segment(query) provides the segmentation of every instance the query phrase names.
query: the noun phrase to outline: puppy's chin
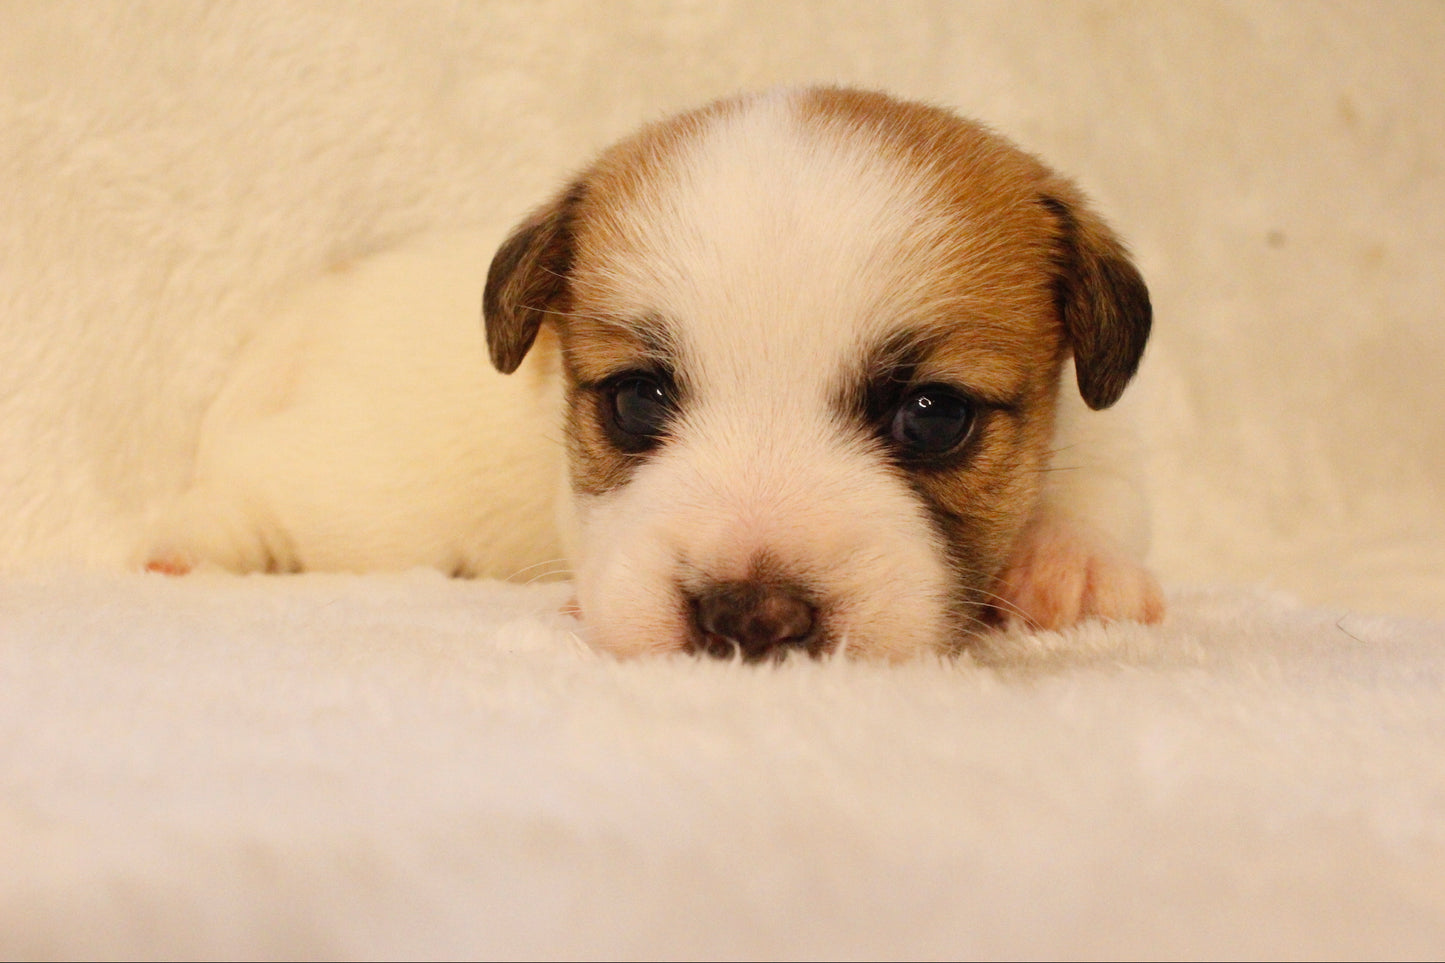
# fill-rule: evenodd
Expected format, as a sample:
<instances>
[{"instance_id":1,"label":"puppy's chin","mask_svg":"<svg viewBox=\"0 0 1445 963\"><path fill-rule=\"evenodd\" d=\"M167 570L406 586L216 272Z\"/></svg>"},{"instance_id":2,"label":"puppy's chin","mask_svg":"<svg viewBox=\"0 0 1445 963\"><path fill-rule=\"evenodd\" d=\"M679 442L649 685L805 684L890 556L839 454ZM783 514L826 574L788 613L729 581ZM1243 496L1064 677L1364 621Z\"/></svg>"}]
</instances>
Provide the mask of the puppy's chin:
<instances>
[{"instance_id":1,"label":"puppy's chin","mask_svg":"<svg viewBox=\"0 0 1445 963\"><path fill-rule=\"evenodd\" d=\"M580 499L581 549L576 588L589 644L622 657L670 651L726 656L733 652L748 661L798 654L893 659L956 648L980 622L959 605L957 577L947 569L924 514L900 481L866 462L772 475L760 460L726 478L701 478L694 469L698 460L680 452L644 464L625 487ZM758 600L764 618L781 604L798 625L777 631L793 637L780 643L714 635L703 610L719 589Z\"/></svg>"}]
</instances>

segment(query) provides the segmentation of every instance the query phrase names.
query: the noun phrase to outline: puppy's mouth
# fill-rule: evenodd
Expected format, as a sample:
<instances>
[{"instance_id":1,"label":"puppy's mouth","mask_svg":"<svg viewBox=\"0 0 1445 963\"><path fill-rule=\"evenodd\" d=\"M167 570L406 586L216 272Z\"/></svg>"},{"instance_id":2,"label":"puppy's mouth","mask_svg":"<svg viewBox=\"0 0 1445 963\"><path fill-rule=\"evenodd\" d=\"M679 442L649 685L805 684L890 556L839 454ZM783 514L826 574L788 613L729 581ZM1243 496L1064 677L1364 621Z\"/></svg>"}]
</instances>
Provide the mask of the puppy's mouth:
<instances>
[{"instance_id":1,"label":"puppy's mouth","mask_svg":"<svg viewBox=\"0 0 1445 963\"><path fill-rule=\"evenodd\" d=\"M689 627L686 649L696 654L725 659L739 658L746 662L781 661L795 652L817 658L831 649L821 608L805 589L791 583L767 580L749 580L713 583L686 595Z\"/></svg>"}]
</instances>

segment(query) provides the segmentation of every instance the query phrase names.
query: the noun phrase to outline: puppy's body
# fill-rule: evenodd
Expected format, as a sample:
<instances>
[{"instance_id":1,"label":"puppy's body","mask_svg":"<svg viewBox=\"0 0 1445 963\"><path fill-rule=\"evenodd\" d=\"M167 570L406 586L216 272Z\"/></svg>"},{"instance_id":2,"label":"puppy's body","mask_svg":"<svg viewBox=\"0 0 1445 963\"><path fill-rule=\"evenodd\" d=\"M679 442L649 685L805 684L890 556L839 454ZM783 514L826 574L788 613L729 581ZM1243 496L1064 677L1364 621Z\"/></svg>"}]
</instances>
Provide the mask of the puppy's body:
<instances>
[{"instance_id":1,"label":"puppy's body","mask_svg":"<svg viewBox=\"0 0 1445 963\"><path fill-rule=\"evenodd\" d=\"M805 89L726 101L648 128L612 149L501 245L486 283L486 348L506 378L486 370L474 302L482 254L473 240L445 238L349 269L302 294L258 339L205 426L196 479L152 559L170 568L208 560L232 569L389 568L421 563L478 575L514 576L556 556L566 542L589 641L615 653L684 649L756 657L792 648L896 656L959 645L999 608L1051 626L1088 616L1157 618L1158 590L1140 563L1143 508L1096 409L1113 404L1132 374L1148 333L1148 296L1121 248L1068 183L1005 142L941 111L850 91ZM1079 378L1060 376L1071 355Z\"/></svg>"},{"instance_id":2,"label":"puppy's body","mask_svg":"<svg viewBox=\"0 0 1445 963\"><path fill-rule=\"evenodd\" d=\"M499 239L466 232L439 234L342 266L291 293L251 338L202 424L195 482L161 524L150 559L164 568L209 563L231 571L379 570L426 566L465 576L528 577L557 568L562 553L554 511L564 475L556 352L537 351L513 377L502 377L491 368L478 318L480 277Z\"/></svg>"}]
</instances>

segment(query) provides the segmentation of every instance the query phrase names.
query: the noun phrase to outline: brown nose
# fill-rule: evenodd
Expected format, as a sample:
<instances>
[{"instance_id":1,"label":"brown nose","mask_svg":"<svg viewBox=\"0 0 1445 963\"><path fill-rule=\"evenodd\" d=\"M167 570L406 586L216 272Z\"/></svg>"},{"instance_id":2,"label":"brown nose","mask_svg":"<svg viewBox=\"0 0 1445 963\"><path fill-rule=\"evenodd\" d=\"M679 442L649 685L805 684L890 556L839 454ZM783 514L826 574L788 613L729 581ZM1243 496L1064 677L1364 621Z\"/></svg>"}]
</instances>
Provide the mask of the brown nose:
<instances>
[{"instance_id":1,"label":"brown nose","mask_svg":"<svg viewBox=\"0 0 1445 963\"><path fill-rule=\"evenodd\" d=\"M774 583L744 581L715 584L702 591L693 600L694 639L693 651L727 659L739 654L747 661L756 661L769 656L780 656L790 649L800 649L816 656L820 643L817 627L817 609L794 588Z\"/></svg>"}]
</instances>

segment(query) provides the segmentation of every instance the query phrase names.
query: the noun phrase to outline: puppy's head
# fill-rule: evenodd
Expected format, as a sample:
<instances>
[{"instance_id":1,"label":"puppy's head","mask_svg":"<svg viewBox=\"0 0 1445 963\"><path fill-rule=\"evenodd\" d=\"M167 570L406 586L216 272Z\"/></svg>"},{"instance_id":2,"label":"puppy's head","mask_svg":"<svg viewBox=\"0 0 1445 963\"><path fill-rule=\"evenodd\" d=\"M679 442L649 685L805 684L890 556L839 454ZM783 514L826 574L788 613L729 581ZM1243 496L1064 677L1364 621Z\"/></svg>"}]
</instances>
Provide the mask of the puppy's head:
<instances>
[{"instance_id":1,"label":"puppy's head","mask_svg":"<svg viewBox=\"0 0 1445 963\"><path fill-rule=\"evenodd\" d=\"M517 368L543 324L555 326L563 349L572 489L578 521L577 593L591 642L618 653L682 649L755 658L791 650L896 656L959 645L987 614L995 581L1035 503L1048 453L1060 367L1072 355L1083 397L1096 408L1116 401L1137 366L1151 323L1147 291L1119 244L1068 182L995 135L941 110L856 91L809 88L725 101L649 127L610 149L557 198L518 227L493 260L483 299L488 341L495 366L507 373Z\"/></svg>"}]
</instances>

